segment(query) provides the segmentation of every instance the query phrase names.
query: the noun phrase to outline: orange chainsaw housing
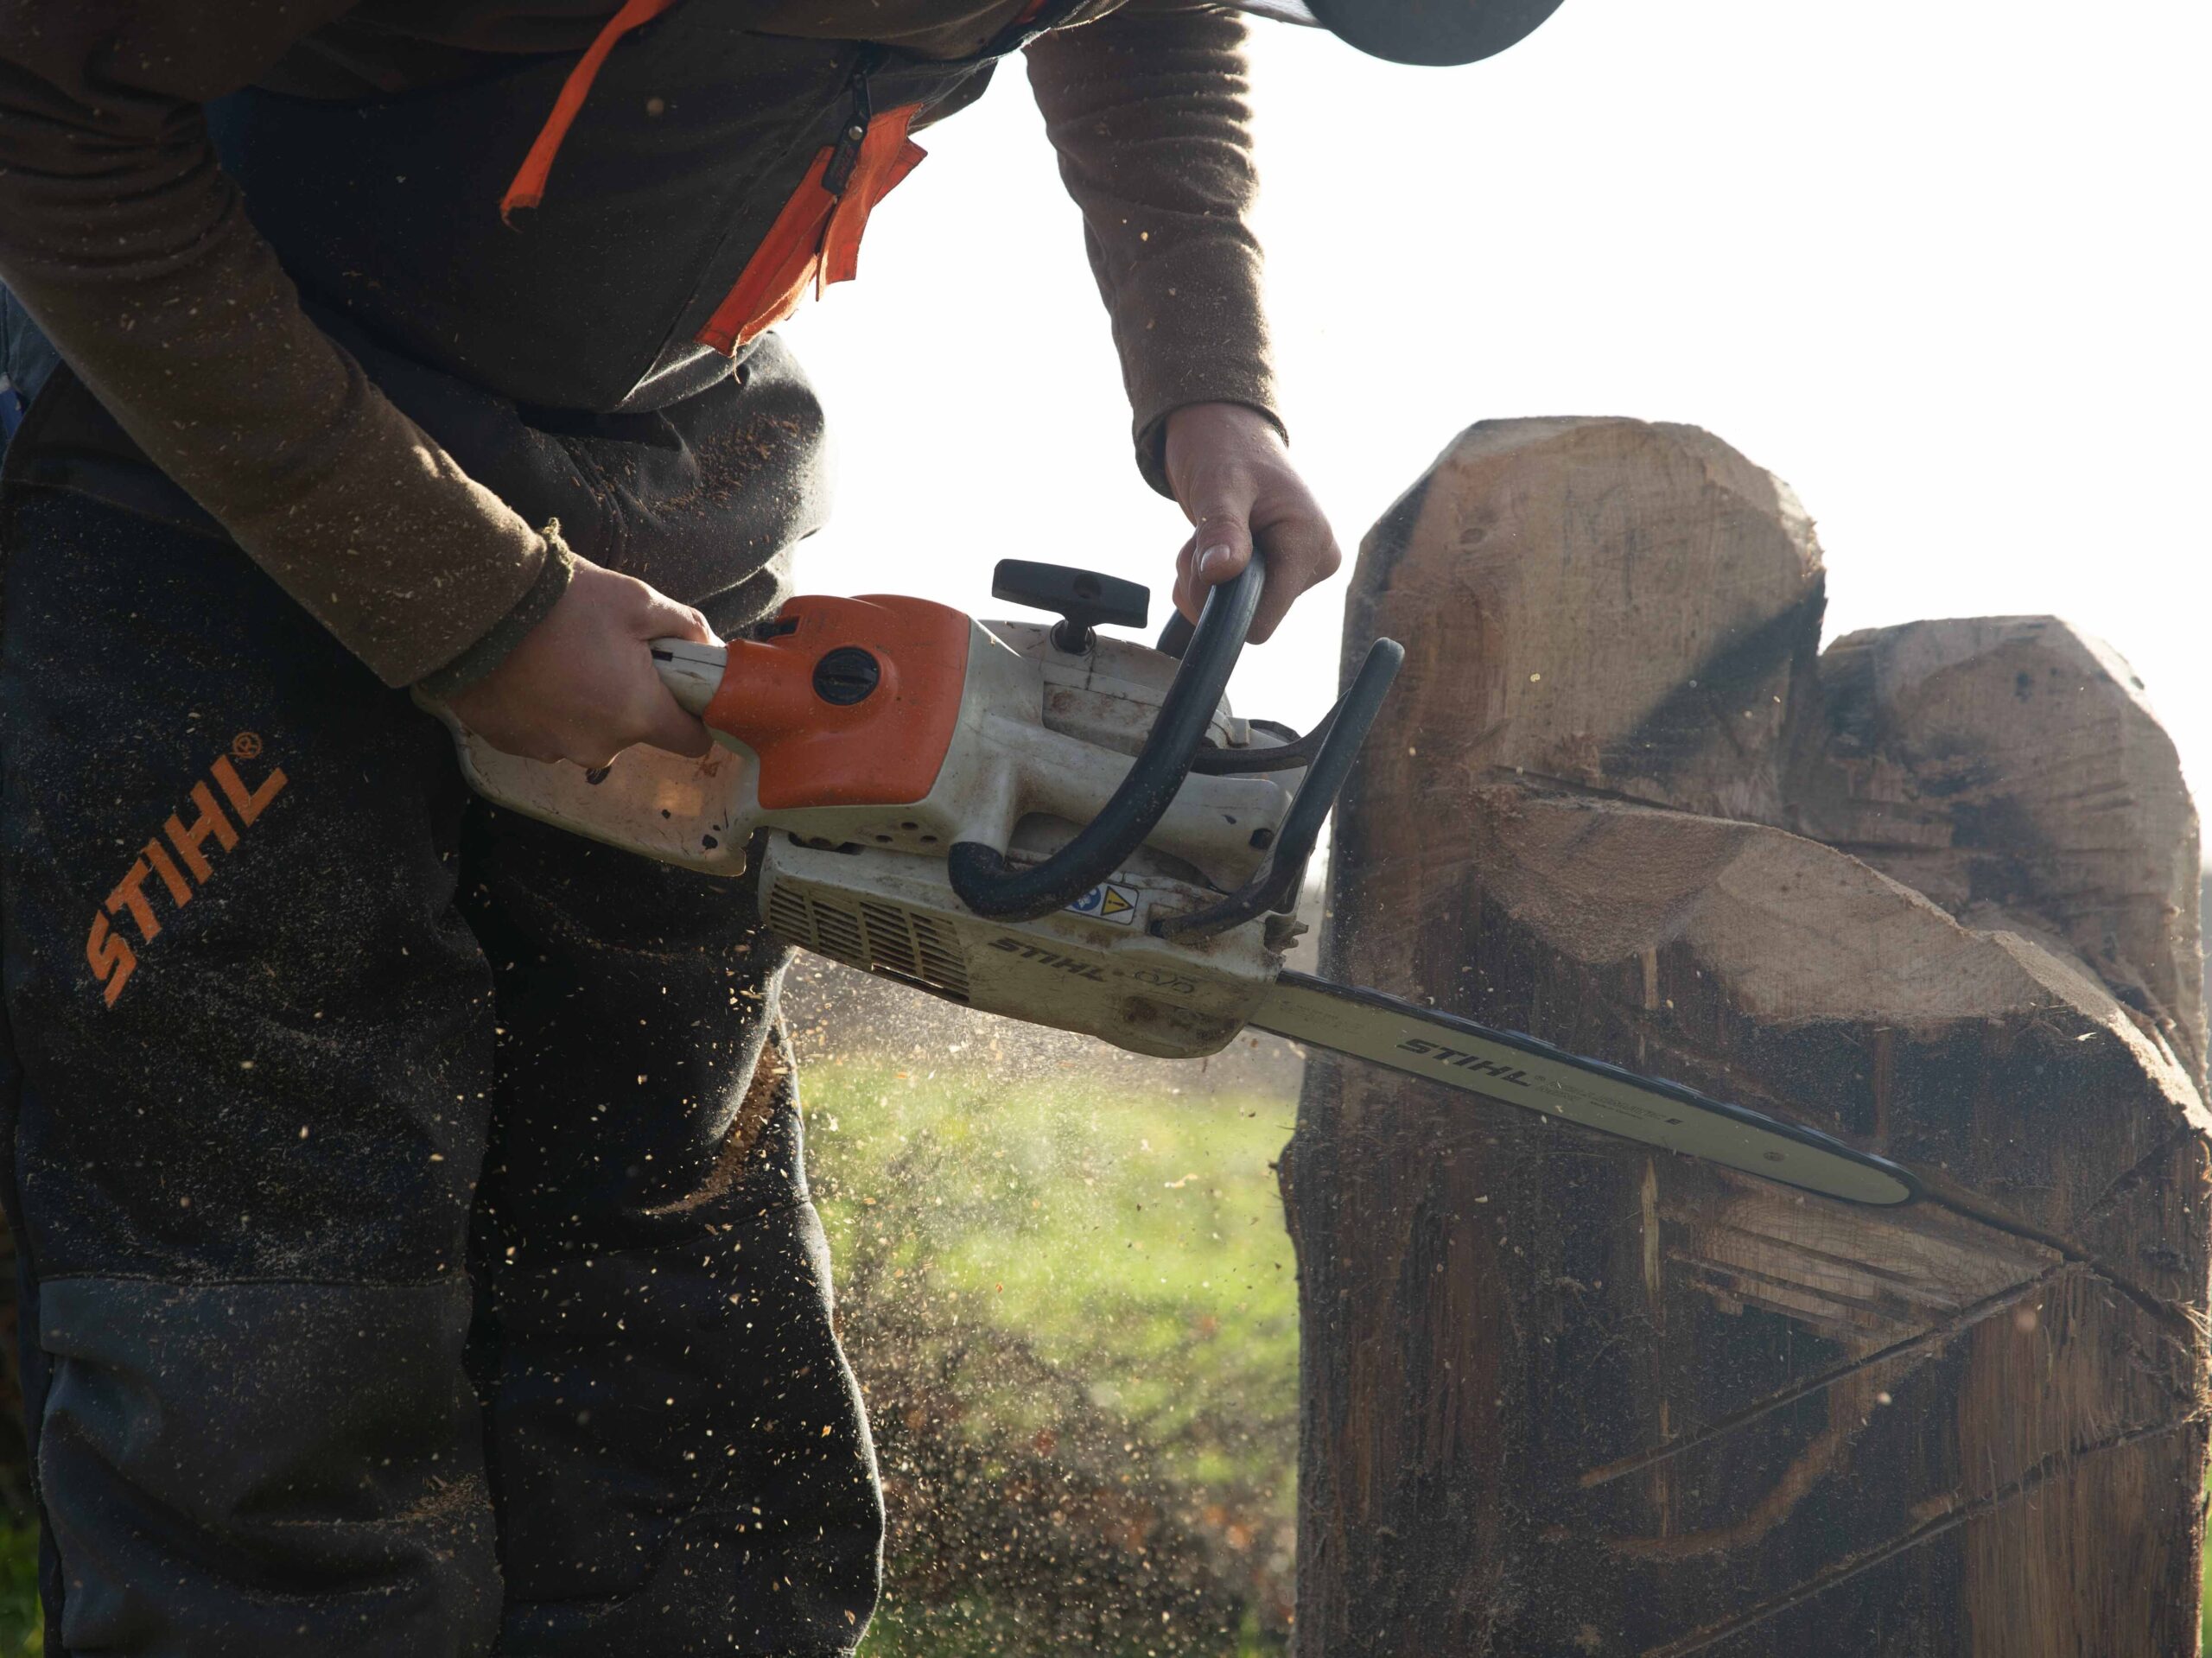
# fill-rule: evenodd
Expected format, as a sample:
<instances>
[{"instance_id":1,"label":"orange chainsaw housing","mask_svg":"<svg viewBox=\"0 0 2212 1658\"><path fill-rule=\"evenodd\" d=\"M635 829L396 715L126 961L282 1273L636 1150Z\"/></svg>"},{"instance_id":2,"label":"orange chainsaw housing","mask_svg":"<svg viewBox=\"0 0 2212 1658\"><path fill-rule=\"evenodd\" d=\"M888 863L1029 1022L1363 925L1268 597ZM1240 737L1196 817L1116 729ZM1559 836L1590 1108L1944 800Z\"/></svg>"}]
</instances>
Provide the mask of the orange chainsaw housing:
<instances>
[{"instance_id":1,"label":"orange chainsaw housing","mask_svg":"<svg viewBox=\"0 0 2212 1658\"><path fill-rule=\"evenodd\" d=\"M758 802L768 812L825 806L904 805L924 799L936 783L958 722L972 625L965 613L930 601L905 596L871 595L861 598L798 597L785 604L766 638L731 641L721 683L703 716L709 727L750 747L760 761ZM880 677L873 691L858 702L840 706L817 694L816 665L834 650L862 649L875 659Z\"/></svg>"}]
</instances>

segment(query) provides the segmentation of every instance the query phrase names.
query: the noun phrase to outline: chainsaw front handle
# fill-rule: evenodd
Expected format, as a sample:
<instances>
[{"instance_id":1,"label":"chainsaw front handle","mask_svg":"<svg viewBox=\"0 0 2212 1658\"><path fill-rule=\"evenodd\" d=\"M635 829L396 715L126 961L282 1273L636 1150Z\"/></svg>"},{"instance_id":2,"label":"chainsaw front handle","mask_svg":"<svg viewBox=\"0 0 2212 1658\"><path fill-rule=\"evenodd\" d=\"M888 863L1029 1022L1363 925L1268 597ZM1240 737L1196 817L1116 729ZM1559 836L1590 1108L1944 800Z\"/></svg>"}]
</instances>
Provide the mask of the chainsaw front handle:
<instances>
[{"instance_id":1,"label":"chainsaw front handle","mask_svg":"<svg viewBox=\"0 0 2212 1658\"><path fill-rule=\"evenodd\" d=\"M1331 812L1404 658L1403 647L1393 639L1374 639L1351 689L1315 729L1321 735L1289 810L1275 833L1268 863L1237 892L1215 905L1185 914L1154 919L1150 928L1154 936L1173 941L1194 941L1217 937L1270 912L1294 914L1308 865L1324 823Z\"/></svg>"},{"instance_id":2,"label":"chainsaw front handle","mask_svg":"<svg viewBox=\"0 0 2212 1658\"><path fill-rule=\"evenodd\" d=\"M1023 922L1062 910L1115 874L1144 842L1172 805L1192 767L1249 634L1265 582L1262 560L1255 551L1243 574L1210 591L1200 620L1138 756L1103 808L1062 848L1039 864L1022 869L1010 864L1002 850L974 841L952 845L946 865L956 896L976 914L995 920Z\"/></svg>"}]
</instances>

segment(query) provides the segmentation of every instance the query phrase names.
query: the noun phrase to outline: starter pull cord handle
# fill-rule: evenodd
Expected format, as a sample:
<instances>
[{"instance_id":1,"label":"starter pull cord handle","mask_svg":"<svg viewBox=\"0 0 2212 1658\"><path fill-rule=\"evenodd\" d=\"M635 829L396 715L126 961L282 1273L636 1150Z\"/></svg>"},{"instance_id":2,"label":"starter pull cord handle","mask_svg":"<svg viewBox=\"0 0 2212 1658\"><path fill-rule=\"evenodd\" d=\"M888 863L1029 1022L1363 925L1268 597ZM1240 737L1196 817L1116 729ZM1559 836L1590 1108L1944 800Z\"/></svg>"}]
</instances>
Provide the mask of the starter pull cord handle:
<instances>
[{"instance_id":1,"label":"starter pull cord handle","mask_svg":"<svg viewBox=\"0 0 2212 1658\"><path fill-rule=\"evenodd\" d=\"M956 893L973 912L994 920L1033 920L1065 907L1116 872L1145 840L1173 802L1193 762L1249 634L1266 578L1256 550L1241 575L1208 594L1199 622L1141 752L1111 797L1094 819L1052 856L1027 869L1015 869L1001 851L978 842L959 842L950 849L947 873Z\"/></svg>"}]
</instances>

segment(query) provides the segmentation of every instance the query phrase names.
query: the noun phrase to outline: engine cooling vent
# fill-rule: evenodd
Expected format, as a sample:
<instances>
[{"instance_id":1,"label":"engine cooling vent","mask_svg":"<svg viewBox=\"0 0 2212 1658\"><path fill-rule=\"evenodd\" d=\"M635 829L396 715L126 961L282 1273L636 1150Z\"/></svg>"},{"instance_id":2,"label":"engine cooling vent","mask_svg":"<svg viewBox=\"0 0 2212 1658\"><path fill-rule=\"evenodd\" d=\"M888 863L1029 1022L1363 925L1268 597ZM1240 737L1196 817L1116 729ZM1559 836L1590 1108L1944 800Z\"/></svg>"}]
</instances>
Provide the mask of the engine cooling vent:
<instances>
[{"instance_id":1,"label":"engine cooling vent","mask_svg":"<svg viewBox=\"0 0 2212 1658\"><path fill-rule=\"evenodd\" d=\"M767 925L793 943L863 969L911 981L964 1003L970 988L963 961L949 931L931 918L880 900L865 900L853 907L779 884L770 895Z\"/></svg>"}]
</instances>

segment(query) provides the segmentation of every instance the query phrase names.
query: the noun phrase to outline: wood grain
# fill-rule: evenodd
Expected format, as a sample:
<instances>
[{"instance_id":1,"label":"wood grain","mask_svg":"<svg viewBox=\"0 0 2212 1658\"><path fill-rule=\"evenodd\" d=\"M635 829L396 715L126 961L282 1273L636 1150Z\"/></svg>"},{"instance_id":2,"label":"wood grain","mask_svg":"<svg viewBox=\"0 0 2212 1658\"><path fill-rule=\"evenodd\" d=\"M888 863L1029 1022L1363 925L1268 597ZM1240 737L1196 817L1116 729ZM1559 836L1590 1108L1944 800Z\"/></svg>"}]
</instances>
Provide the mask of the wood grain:
<instances>
[{"instance_id":1,"label":"wood grain","mask_svg":"<svg viewBox=\"0 0 2212 1658\"><path fill-rule=\"evenodd\" d=\"M1820 554L1789 492L1704 433L1632 422L1548 421L1478 426L1450 449L1362 549L1346 643L1387 632L1408 644L1408 667L1338 821L1326 959L1332 974L1435 1002L1832 1131L1913 1166L1934 1195L1901 1211L1838 1204L1315 1056L1284 1171L1305 1319L1298 1639L1302 1658L1425 1654L2165 1658L2195 1652L2204 1450L2209 1119L2181 1045L2123 1001L2039 910L2034 931L1975 925L1862 859L1777 826L1805 816L1794 790L1830 725L1817 662Z\"/></svg>"}]
</instances>

